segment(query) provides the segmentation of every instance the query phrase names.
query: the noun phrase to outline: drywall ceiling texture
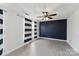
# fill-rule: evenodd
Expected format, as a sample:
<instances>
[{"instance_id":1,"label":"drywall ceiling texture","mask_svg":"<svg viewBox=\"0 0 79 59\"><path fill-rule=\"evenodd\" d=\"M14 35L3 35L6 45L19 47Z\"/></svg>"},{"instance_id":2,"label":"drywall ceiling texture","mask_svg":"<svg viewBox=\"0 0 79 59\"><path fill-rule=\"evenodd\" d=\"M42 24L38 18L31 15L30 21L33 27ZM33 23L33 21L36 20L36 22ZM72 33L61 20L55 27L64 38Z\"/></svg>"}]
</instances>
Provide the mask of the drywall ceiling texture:
<instances>
[{"instance_id":1,"label":"drywall ceiling texture","mask_svg":"<svg viewBox=\"0 0 79 59\"><path fill-rule=\"evenodd\" d=\"M47 11L51 14L52 13L57 13L57 16L54 16L53 19L50 20L55 20L60 19L67 18L71 15L72 15L73 12L79 8L79 4L77 3L16 3L10 4L12 3L8 4L7 3L2 5L6 5L6 6L11 8L15 10L19 13L22 14L28 13L29 15L28 16L33 20L37 20L42 21L41 18L38 18L36 17L42 15L42 11Z\"/></svg>"}]
</instances>

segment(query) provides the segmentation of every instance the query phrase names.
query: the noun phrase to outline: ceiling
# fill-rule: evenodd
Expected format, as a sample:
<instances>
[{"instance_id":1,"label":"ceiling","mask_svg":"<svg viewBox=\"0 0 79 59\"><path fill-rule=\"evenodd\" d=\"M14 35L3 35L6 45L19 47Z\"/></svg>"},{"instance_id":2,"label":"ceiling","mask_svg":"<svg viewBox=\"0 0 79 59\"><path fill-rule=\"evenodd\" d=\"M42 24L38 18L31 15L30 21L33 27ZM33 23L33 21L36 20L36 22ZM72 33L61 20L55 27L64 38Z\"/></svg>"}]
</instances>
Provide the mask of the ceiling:
<instances>
[{"instance_id":1,"label":"ceiling","mask_svg":"<svg viewBox=\"0 0 79 59\"><path fill-rule=\"evenodd\" d=\"M13 3L15 4L11 3L13 4L9 3L11 4L6 4L7 6L16 10L20 12L28 13L30 17L34 20L41 20L41 18L38 18L36 17L42 15L42 11L48 11L50 13L57 13L57 16L54 16L52 20L54 20L66 18L70 16L71 14L72 16L72 12L73 13L79 8L79 4L75 3L74 4L70 3Z\"/></svg>"}]
</instances>

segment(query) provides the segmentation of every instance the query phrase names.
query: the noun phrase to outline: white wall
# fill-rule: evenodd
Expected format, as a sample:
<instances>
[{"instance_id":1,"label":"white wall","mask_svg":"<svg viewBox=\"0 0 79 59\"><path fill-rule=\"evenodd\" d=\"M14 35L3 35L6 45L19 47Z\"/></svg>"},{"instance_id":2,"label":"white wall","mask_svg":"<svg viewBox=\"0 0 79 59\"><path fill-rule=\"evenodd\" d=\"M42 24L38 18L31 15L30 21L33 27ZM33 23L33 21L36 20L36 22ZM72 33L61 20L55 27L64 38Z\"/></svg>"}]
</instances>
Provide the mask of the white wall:
<instances>
[{"instance_id":1,"label":"white wall","mask_svg":"<svg viewBox=\"0 0 79 59\"><path fill-rule=\"evenodd\" d=\"M67 41L70 45L75 51L79 52L79 9L76 11L68 18L67 23Z\"/></svg>"},{"instance_id":2,"label":"white wall","mask_svg":"<svg viewBox=\"0 0 79 59\"><path fill-rule=\"evenodd\" d=\"M32 21L32 38L34 41L34 21Z\"/></svg>"},{"instance_id":3,"label":"white wall","mask_svg":"<svg viewBox=\"0 0 79 59\"><path fill-rule=\"evenodd\" d=\"M10 52L24 45L25 45L24 42L24 24L25 26L24 21L24 17L17 16L17 14L23 15L22 14L22 12L19 13L19 10L18 12L15 10L9 7L9 5L7 8L7 4L0 4L0 9L3 9L4 11L3 18L4 22L3 20L4 25L3 23L3 30L4 28L3 33L3 55L5 55ZM6 9L7 12L5 12ZM28 18L29 18L29 17L28 16Z\"/></svg>"},{"instance_id":4,"label":"white wall","mask_svg":"<svg viewBox=\"0 0 79 59\"><path fill-rule=\"evenodd\" d=\"M4 30L3 35L4 33L3 47L3 55L7 55L6 54L11 52L16 49L26 44L25 42L24 44L24 39L25 25L24 27L25 23L24 17L31 19L29 16L27 16L21 17L16 15L20 13L15 10L9 7L6 7L6 3L4 6L4 4L0 6L1 8L2 9L7 11L8 12L4 12ZM32 35L32 39L33 39L34 35ZM34 32L32 31L32 34L34 34ZM32 22L32 26L33 24L34 26L33 22ZM19 14L22 15L22 13ZM33 27L33 26L32 27L33 30ZM39 24L38 23L38 25L39 25ZM38 28L39 28L39 27L38 26Z\"/></svg>"},{"instance_id":5,"label":"white wall","mask_svg":"<svg viewBox=\"0 0 79 59\"><path fill-rule=\"evenodd\" d=\"M37 32L38 34L37 35L39 39L39 30L40 32L39 28L40 24L39 26L40 22L38 20L37 28Z\"/></svg>"},{"instance_id":6,"label":"white wall","mask_svg":"<svg viewBox=\"0 0 79 59\"><path fill-rule=\"evenodd\" d=\"M24 41L23 40L23 21L24 19L16 15L19 14L15 11L8 8L7 9L7 13L5 13L4 18L4 39L3 44L4 42L4 49L3 47L4 54L8 54L6 53L10 52L16 48L21 46L22 45Z\"/></svg>"},{"instance_id":7,"label":"white wall","mask_svg":"<svg viewBox=\"0 0 79 59\"><path fill-rule=\"evenodd\" d=\"M25 24L23 24L24 20L23 22L24 18L17 16L18 12L8 7L5 8L5 7L0 6L0 8L6 9L7 11L6 13L5 11L4 22L4 54L6 54L11 51L23 45L24 43L23 34L24 36L24 29L23 25ZM69 17L67 21L67 41L75 50L79 52L79 10L77 10L74 14ZM38 25L38 37L39 35L39 23ZM34 35L31 36L34 37ZM32 33L34 33L33 31Z\"/></svg>"}]
</instances>

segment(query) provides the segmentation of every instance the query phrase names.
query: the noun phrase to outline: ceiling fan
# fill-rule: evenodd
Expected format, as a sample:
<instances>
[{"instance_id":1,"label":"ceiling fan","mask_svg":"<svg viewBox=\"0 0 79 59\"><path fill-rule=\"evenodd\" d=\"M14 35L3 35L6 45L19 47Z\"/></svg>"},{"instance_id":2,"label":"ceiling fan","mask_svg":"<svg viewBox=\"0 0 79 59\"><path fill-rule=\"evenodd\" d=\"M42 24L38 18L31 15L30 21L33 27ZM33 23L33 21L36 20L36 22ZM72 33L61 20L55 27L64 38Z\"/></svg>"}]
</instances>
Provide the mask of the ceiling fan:
<instances>
[{"instance_id":1,"label":"ceiling fan","mask_svg":"<svg viewBox=\"0 0 79 59\"><path fill-rule=\"evenodd\" d=\"M49 12L42 12L43 16L37 16L37 18L42 18L42 20L47 19L45 18L52 19L54 18L51 16L56 16L57 14L56 13L52 14L49 14Z\"/></svg>"}]
</instances>

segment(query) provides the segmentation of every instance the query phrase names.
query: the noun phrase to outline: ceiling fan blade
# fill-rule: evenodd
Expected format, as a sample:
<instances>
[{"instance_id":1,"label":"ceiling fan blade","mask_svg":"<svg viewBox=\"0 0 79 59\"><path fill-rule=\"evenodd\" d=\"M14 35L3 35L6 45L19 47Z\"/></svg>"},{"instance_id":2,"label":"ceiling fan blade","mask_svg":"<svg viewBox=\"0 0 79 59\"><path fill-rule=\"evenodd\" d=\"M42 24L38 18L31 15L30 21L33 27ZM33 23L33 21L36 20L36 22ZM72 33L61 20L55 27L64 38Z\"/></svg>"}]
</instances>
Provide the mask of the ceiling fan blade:
<instances>
[{"instance_id":1,"label":"ceiling fan blade","mask_svg":"<svg viewBox=\"0 0 79 59\"><path fill-rule=\"evenodd\" d=\"M56 14L51 14L48 16L56 16L58 14L54 13Z\"/></svg>"},{"instance_id":2,"label":"ceiling fan blade","mask_svg":"<svg viewBox=\"0 0 79 59\"><path fill-rule=\"evenodd\" d=\"M49 19L54 19L52 17L48 16Z\"/></svg>"}]
</instances>

